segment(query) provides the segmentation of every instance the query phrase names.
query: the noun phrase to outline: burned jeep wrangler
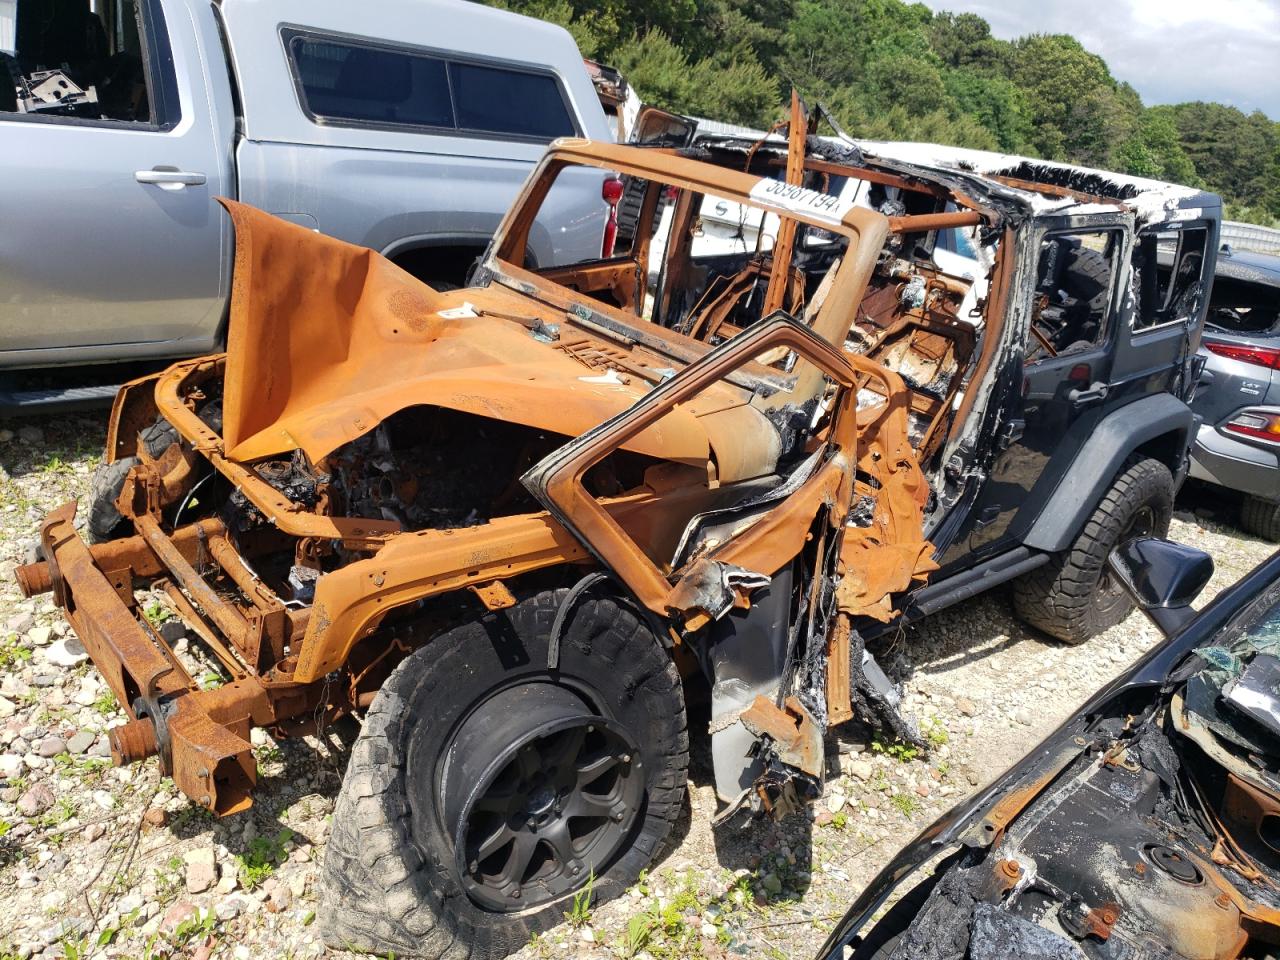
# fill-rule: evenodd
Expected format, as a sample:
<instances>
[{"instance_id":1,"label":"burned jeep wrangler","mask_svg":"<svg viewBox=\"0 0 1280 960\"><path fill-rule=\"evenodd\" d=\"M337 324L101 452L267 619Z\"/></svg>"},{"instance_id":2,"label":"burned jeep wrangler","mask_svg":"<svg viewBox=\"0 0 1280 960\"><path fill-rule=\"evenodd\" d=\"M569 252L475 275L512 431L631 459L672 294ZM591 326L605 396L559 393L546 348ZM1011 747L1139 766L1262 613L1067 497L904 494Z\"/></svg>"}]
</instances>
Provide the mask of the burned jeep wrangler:
<instances>
[{"instance_id":1,"label":"burned jeep wrangler","mask_svg":"<svg viewBox=\"0 0 1280 960\"><path fill-rule=\"evenodd\" d=\"M822 792L825 732L857 715L915 737L864 641L877 631L1014 578L1019 612L1061 638L1078 643L1130 609L1102 574L1101 559L1122 534L1165 532L1192 425L1186 403L1217 233L1218 199L1183 188L922 145L865 145L807 135L797 111L790 140L707 139L684 151L558 140L528 182L465 290L436 292L374 254L226 201L237 240L227 350L126 385L117 397L82 541L73 502L52 513L40 528L45 559L17 571L27 596L50 589L131 719L110 732L117 763L155 757L192 801L225 816L248 808L255 779L250 727L285 736L313 732L346 713L362 718L333 820L324 869L322 922L331 941L408 955L502 957L560 919L564 900L590 880L600 898L618 893L660 852L683 803L688 758L685 683L707 684L715 787L724 804L780 815ZM140 612L140 596L160 596L227 680L206 690ZM556 254L574 230L600 238L600 257L583 263ZM1158 273L1154 251L1170 237L1195 269ZM599 182L601 204L577 209L556 185ZM969 277L942 270L942 249L968 248Z\"/></svg>"}]
</instances>

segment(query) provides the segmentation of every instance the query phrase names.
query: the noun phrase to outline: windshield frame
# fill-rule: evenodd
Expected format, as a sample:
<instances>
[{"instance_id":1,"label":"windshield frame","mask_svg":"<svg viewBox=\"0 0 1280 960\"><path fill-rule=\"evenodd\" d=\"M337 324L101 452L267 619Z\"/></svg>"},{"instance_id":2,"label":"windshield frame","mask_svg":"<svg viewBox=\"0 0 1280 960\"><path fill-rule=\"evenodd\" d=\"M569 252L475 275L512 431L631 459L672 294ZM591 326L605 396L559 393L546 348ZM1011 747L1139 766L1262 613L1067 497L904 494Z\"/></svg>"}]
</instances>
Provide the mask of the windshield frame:
<instances>
[{"instance_id":1,"label":"windshield frame","mask_svg":"<svg viewBox=\"0 0 1280 960\"><path fill-rule=\"evenodd\" d=\"M565 311L567 323L586 321L582 331L599 337L603 326L685 366L714 347L560 285L512 261L526 250L530 229L559 172L569 166L582 166L634 176L704 195L711 195L844 237L848 243L827 298L807 327L840 349L889 228L884 215L836 198L839 217L817 210L801 212L781 198L773 203L751 191L780 186L779 181L684 157L666 149L627 147L585 140L563 139L555 142L532 172L487 249L481 265L485 275L507 288ZM794 390L800 378L754 363L737 372L733 379L750 388L773 392ZM805 193L824 198L830 196L810 190Z\"/></svg>"}]
</instances>

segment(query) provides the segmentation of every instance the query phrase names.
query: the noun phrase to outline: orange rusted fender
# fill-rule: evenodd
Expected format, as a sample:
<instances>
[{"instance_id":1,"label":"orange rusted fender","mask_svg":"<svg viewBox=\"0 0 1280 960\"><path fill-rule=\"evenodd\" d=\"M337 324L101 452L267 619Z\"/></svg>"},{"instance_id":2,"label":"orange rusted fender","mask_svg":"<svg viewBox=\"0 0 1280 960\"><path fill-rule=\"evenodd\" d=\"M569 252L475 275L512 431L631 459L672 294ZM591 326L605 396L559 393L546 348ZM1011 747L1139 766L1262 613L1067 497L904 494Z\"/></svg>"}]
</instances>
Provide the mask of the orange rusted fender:
<instances>
[{"instance_id":1,"label":"orange rusted fender","mask_svg":"<svg viewBox=\"0 0 1280 960\"><path fill-rule=\"evenodd\" d=\"M496 285L449 295L438 293L371 250L321 235L234 201L222 199L235 225L236 251L223 400L223 437L227 457L244 462L301 448L313 462L368 431L391 414L414 405L432 405L575 436L631 406L649 387L644 381L608 382L563 351L534 339L524 324L491 315L529 314L531 302ZM675 411L630 443L635 452L693 464L708 460L708 437L693 410ZM558 324L564 318L548 307L543 317L528 317Z\"/></svg>"}]
</instances>

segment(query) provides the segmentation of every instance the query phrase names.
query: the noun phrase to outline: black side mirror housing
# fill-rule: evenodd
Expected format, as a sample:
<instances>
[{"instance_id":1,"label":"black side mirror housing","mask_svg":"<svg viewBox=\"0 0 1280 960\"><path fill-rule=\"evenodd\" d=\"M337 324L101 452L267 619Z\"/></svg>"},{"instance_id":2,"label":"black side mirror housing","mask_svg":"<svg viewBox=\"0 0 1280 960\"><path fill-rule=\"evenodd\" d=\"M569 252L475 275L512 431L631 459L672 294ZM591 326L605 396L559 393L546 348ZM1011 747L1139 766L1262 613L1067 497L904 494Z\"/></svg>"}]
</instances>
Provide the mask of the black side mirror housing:
<instances>
[{"instance_id":1,"label":"black side mirror housing","mask_svg":"<svg viewBox=\"0 0 1280 960\"><path fill-rule=\"evenodd\" d=\"M1121 544L1112 551L1108 559L1111 574L1164 635L1169 637L1183 628L1196 615L1190 605L1208 583L1214 571L1213 559L1204 551L1157 537L1139 537Z\"/></svg>"}]
</instances>

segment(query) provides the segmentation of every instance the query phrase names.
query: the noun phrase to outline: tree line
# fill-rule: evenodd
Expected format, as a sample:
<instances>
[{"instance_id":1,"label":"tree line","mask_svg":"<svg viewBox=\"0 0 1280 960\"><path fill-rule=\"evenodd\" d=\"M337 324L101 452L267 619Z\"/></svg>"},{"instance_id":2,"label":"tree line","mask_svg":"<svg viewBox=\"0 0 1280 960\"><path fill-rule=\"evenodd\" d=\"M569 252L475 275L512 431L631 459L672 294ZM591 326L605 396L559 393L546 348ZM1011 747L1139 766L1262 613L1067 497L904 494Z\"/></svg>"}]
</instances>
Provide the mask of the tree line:
<instances>
[{"instance_id":1,"label":"tree line","mask_svg":"<svg viewBox=\"0 0 1280 960\"><path fill-rule=\"evenodd\" d=\"M810 104L820 100L849 133L862 138L919 140L1061 160L1211 189L1223 195L1230 218L1280 227L1280 125L1259 111L1247 115L1235 107L1209 101L1146 107L1134 87L1113 78L1105 61L1068 35L1030 35L1009 42L992 37L987 21L974 14L933 13L927 6L890 0L607 0L489 0L496 5L561 24L572 33L584 55L619 68L646 101L679 112L764 128L780 117L793 84Z\"/></svg>"}]
</instances>

